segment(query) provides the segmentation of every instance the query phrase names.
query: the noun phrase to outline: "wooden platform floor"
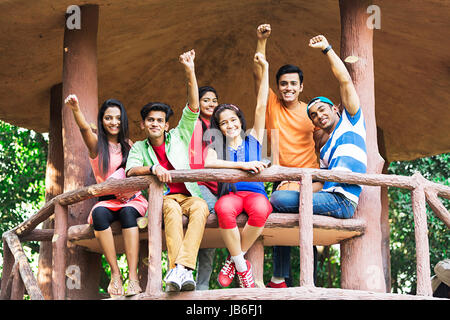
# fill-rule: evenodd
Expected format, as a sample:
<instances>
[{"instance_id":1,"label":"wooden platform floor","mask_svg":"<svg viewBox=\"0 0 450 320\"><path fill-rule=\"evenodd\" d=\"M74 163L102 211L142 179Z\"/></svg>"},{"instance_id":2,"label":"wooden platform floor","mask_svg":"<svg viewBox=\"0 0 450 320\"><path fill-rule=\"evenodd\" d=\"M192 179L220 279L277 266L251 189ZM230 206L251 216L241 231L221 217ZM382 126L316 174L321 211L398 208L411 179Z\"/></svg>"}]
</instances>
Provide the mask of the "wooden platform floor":
<instances>
[{"instance_id":1,"label":"wooden platform floor","mask_svg":"<svg viewBox=\"0 0 450 320\"><path fill-rule=\"evenodd\" d=\"M242 288L222 289L173 293L161 293L151 295L144 293L135 296L118 298L124 300L255 300L253 301L262 300L444 300L442 299L426 296L409 295L405 294L383 293L358 290L341 289L337 288L303 287L281 288L283 289L265 288L250 288L246 289Z\"/></svg>"}]
</instances>

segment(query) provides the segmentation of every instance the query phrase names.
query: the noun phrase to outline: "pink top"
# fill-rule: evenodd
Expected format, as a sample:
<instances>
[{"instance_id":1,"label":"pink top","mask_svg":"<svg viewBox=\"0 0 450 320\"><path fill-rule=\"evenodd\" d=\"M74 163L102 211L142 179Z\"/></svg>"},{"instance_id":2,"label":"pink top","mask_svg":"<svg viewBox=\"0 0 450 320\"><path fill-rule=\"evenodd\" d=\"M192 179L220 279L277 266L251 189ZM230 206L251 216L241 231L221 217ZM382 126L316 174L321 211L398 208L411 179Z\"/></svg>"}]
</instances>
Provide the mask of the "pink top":
<instances>
[{"instance_id":1,"label":"pink top","mask_svg":"<svg viewBox=\"0 0 450 320\"><path fill-rule=\"evenodd\" d=\"M101 183L110 178L122 179L125 178L125 174L124 169L117 170L122 161L122 154L120 144L118 146L111 143L109 143L109 152L110 158L108 169L105 176L100 169L98 156L93 159L89 158L90 163L97 183ZM96 204L92 208L88 218L88 223L92 224L92 211L99 206L105 207L113 211L117 211L124 207L132 207L138 211L141 216L145 216L148 205L147 201L139 191L133 199L123 203L120 199L115 199L100 201Z\"/></svg>"},{"instance_id":2,"label":"pink top","mask_svg":"<svg viewBox=\"0 0 450 320\"><path fill-rule=\"evenodd\" d=\"M191 169L203 169L206 156L207 152L207 142L203 141L203 134L204 134L200 118L196 122L194 129L193 135L190 142L189 149L190 165ZM204 185L210 189L212 193L217 194L218 186L217 182L210 181L208 182L198 182L199 185ZM207 119L202 119L209 128L210 123Z\"/></svg>"},{"instance_id":3,"label":"pink top","mask_svg":"<svg viewBox=\"0 0 450 320\"><path fill-rule=\"evenodd\" d=\"M102 170L101 172L100 166L99 155L97 155L97 157L93 159L89 158L90 163L97 183L102 183L117 170L122 161L122 154L120 149L119 148L120 152L114 152L112 147L113 143L109 143L110 146L109 151L109 155L110 157L109 162L109 166L106 175L103 175Z\"/></svg>"}]
</instances>

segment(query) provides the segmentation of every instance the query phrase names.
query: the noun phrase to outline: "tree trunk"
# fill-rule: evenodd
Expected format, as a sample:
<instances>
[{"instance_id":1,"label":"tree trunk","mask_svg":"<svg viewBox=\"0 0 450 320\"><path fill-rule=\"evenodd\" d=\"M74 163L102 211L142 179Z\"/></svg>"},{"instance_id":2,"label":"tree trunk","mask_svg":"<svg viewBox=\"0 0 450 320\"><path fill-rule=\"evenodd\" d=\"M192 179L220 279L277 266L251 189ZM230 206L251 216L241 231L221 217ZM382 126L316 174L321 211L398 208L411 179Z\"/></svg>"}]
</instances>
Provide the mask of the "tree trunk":
<instances>
[{"instance_id":1,"label":"tree trunk","mask_svg":"<svg viewBox=\"0 0 450 320\"><path fill-rule=\"evenodd\" d=\"M50 102L49 144L46 170L45 193L45 202L49 201L59 194L63 193L64 187L64 179L63 175L64 169L64 162L62 140L62 85L61 83L51 87ZM51 272L52 266L52 246L50 242L41 242L40 246L37 279L39 286L46 300L52 300ZM54 223L52 216L43 223L42 229L54 229Z\"/></svg>"},{"instance_id":2,"label":"tree trunk","mask_svg":"<svg viewBox=\"0 0 450 320\"><path fill-rule=\"evenodd\" d=\"M368 161L367 168L367 173L381 173L384 162L378 151L376 123L375 115L374 81L373 58L373 30L367 27L367 8L371 3L366 0L340 0L341 28L341 56L343 60L348 56L358 56L358 62L351 64L346 64L360 99L363 112L365 118L367 133L366 140ZM341 281L342 288L365 290L380 292L386 292L386 287L384 275L381 243L382 239L382 233L380 223L382 211L381 206L381 188L373 186L364 186L359 201L355 217L367 220L367 228L364 236L344 241L341 246L341 266L342 270Z\"/></svg>"},{"instance_id":3,"label":"tree trunk","mask_svg":"<svg viewBox=\"0 0 450 320\"><path fill-rule=\"evenodd\" d=\"M76 94L79 100L81 109L89 123L95 123L98 110L97 71L97 35L99 10L98 5L83 5L81 9L81 28L70 30L65 26L63 58L63 100L70 94ZM78 127L75 122L71 109L63 106L62 113L64 161L64 188L65 192L73 190L83 186L95 184L88 158L88 151L84 143ZM86 252L84 249L70 245L67 265L79 267L81 274L81 288L68 290L67 299L94 299L99 298L98 289L101 268L100 255ZM89 212L96 200L89 200L69 206L68 226L86 223Z\"/></svg>"}]
</instances>

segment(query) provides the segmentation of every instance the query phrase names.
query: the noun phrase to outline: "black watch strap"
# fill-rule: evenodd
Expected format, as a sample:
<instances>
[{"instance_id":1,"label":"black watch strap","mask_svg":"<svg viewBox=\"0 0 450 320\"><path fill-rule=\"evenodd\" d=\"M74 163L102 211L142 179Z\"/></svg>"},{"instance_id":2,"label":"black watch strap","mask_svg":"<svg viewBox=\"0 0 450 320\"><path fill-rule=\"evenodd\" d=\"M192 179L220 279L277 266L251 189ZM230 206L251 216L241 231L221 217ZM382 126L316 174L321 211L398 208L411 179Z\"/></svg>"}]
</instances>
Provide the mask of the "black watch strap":
<instances>
[{"instance_id":1,"label":"black watch strap","mask_svg":"<svg viewBox=\"0 0 450 320\"><path fill-rule=\"evenodd\" d=\"M323 54L327 54L327 53L331 48L332 50L332 46L330 45L329 45L323 50L322 49Z\"/></svg>"}]
</instances>

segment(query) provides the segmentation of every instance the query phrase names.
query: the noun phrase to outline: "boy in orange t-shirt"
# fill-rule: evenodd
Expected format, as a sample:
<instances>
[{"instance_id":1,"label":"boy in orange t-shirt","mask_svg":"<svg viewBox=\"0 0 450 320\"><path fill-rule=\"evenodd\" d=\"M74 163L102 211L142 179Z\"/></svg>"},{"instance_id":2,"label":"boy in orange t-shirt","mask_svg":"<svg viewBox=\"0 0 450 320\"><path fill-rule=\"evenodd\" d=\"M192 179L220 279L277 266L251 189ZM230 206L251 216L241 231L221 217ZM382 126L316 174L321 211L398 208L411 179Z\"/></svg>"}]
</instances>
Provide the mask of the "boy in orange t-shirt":
<instances>
[{"instance_id":1,"label":"boy in orange t-shirt","mask_svg":"<svg viewBox=\"0 0 450 320\"><path fill-rule=\"evenodd\" d=\"M272 144L273 163L288 167L309 168L319 168L316 152L319 148L328 138L324 131L314 126L308 117L306 110L307 104L299 100L299 95L303 90L303 74L299 67L288 64L281 67L276 74L276 79L279 95L278 97L271 89L267 102L266 117L266 128L268 132L268 139ZM290 268L290 247L280 246L274 246L273 256L274 266L273 276L267 287L281 288L286 287L285 278L289 278ZM298 213L298 206L299 192L292 190L281 190L277 189L285 182L274 183L273 190L270 201L275 212L289 212ZM271 31L270 24L262 24L257 29L257 45L256 52L262 53L265 58L266 43ZM262 72L258 64L254 64L255 88L259 88ZM323 184L319 182L313 182L313 192L321 190ZM314 262L316 266L317 251L314 246ZM278 150L273 150L278 144Z\"/></svg>"}]
</instances>

